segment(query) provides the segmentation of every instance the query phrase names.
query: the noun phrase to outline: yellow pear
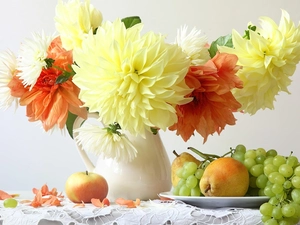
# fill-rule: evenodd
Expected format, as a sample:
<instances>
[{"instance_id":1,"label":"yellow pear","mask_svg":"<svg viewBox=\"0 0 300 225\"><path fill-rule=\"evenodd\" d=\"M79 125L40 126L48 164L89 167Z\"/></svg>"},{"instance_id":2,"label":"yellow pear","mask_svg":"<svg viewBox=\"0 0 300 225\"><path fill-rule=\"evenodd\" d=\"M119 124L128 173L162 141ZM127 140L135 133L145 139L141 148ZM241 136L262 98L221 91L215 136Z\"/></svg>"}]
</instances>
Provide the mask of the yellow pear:
<instances>
[{"instance_id":1,"label":"yellow pear","mask_svg":"<svg viewBox=\"0 0 300 225\"><path fill-rule=\"evenodd\" d=\"M182 165L186 162L195 162L198 166L200 163L200 161L194 157L194 156L187 152L184 152L179 155L179 153L178 155L174 149L173 153L177 156L176 157L172 162L171 169L171 179L173 187L176 187L178 182L181 179L176 175L176 171L180 168L184 166Z\"/></svg>"},{"instance_id":2,"label":"yellow pear","mask_svg":"<svg viewBox=\"0 0 300 225\"><path fill-rule=\"evenodd\" d=\"M213 161L207 166L199 183L201 192L206 196L227 197L238 197L245 196L249 186L249 174L247 169L244 164L235 159L228 157L223 157L217 159Z\"/></svg>"}]
</instances>

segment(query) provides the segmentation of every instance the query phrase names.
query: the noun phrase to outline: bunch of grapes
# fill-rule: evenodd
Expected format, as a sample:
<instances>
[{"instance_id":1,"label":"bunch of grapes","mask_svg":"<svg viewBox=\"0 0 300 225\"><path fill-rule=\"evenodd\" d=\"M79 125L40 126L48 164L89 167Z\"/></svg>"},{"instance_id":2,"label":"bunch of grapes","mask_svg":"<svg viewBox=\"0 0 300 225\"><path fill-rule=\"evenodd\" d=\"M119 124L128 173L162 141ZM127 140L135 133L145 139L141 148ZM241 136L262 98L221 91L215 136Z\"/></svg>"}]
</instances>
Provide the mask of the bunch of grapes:
<instances>
[{"instance_id":1,"label":"bunch of grapes","mask_svg":"<svg viewBox=\"0 0 300 225\"><path fill-rule=\"evenodd\" d=\"M205 160L198 166L195 162L187 162L175 172L180 179L177 185L173 189L173 194L181 196L203 196L200 190L199 183L204 171L208 164L217 158L224 157L228 155L237 160L243 163L248 170L250 179L247 196L269 196L269 201L260 205L260 211L262 215L262 220L265 225L296 225L300 220L300 164L298 158L291 153L289 156L285 156L279 155L275 149L271 149L267 151L263 148L251 149L247 149L244 145L240 144L233 148L222 156L220 156L209 154L205 154L193 148L189 148Z\"/></svg>"},{"instance_id":2,"label":"bunch of grapes","mask_svg":"<svg viewBox=\"0 0 300 225\"><path fill-rule=\"evenodd\" d=\"M176 171L176 175L180 178L176 186L174 187L173 188L172 192L174 195L183 196L201 196L202 194L200 190L199 183L200 180L204 172L205 168L209 163L210 162L200 164L200 166L199 166L194 162L185 162L181 168L180 168Z\"/></svg>"},{"instance_id":3,"label":"bunch of grapes","mask_svg":"<svg viewBox=\"0 0 300 225\"><path fill-rule=\"evenodd\" d=\"M249 188L247 194L251 196L266 196L270 197L269 201L260 206L260 211L262 215L262 220L265 225L293 225L298 223L300 219L300 165L297 157L292 155L286 156L278 155L277 151L273 149L267 151L263 148L251 149L247 150L244 145L237 145L232 154L232 157L242 162L248 168L250 179Z\"/></svg>"}]
</instances>

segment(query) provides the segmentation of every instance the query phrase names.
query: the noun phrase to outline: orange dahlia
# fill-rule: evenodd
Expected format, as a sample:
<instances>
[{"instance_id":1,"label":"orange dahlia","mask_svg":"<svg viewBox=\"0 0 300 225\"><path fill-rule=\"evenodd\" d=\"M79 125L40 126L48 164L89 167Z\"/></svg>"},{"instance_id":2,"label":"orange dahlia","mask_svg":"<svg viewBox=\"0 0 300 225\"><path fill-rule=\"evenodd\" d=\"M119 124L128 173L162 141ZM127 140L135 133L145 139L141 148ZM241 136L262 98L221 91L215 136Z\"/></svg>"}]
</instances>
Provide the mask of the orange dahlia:
<instances>
[{"instance_id":1,"label":"orange dahlia","mask_svg":"<svg viewBox=\"0 0 300 225\"><path fill-rule=\"evenodd\" d=\"M69 111L72 113L84 118L88 117L86 108L81 108L82 104L78 97L79 89L72 81L72 75L62 82L57 82L57 78L65 72L71 73L71 65L73 62L72 51L67 51L61 47L61 41L59 37L56 37L51 43L47 51L47 59L52 59L53 64L49 67L43 67L39 76L33 87L26 86L22 88L22 81L17 74L14 76L9 85L12 91L12 95L16 97L20 97L19 101L20 105L26 106L26 113L29 118L29 121L36 121L40 120L42 122L44 130L48 131L56 125L61 129L65 126Z\"/></svg>"},{"instance_id":2,"label":"orange dahlia","mask_svg":"<svg viewBox=\"0 0 300 225\"><path fill-rule=\"evenodd\" d=\"M234 74L241 68L236 65L238 59L236 55L230 54L217 54L214 58L210 60L203 66L191 66L186 76L185 80L188 86L194 89L188 97L194 97L192 102L182 105L176 105L178 120L179 121L168 129L173 130L177 130L177 135L180 135L185 142L194 134L195 130L204 138L204 143L207 141L208 135L212 135L216 131L219 135L226 125L234 125L236 120L233 114L235 112L241 107L241 104L236 100L231 92L231 89L236 88L242 88L242 83L239 78Z\"/></svg>"}]
</instances>

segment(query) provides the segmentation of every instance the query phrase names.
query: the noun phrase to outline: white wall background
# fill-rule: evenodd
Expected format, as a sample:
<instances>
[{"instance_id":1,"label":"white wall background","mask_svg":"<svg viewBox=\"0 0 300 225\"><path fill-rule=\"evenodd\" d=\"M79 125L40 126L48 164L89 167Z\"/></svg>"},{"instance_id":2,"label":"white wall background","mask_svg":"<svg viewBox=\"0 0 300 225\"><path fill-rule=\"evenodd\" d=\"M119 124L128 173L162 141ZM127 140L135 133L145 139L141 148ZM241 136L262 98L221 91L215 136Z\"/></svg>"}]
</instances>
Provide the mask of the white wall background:
<instances>
[{"instance_id":1,"label":"white wall background","mask_svg":"<svg viewBox=\"0 0 300 225\"><path fill-rule=\"evenodd\" d=\"M145 24L144 31L154 30L168 35L168 41L173 41L175 37L177 28L186 23L190 28L195 26L205 32L211 41L222 35L230 34L232 27L242 33L250 20L257 25L259 16L268 16L278 22L281 14L281 8L287 10L296 24L300 19L299 8L300 0L259 0L245 1L229 0L225 1L217 0L154 0L150 1L140 0L91 0L92 4L102 11L105 20L112 20L138 14ZM36 124L28 122L25 113L25 108L19 107L16 112L13 108L0 112L0 190L30 190L34 187L39 187L46 183L51 187L55 187L63 191L65 181L70 174L85 169L80 157L71 138L58 132L50 134L46 133ZM299 99L300 93L300 65L293 77L293 83L289 88L291 95L283 93L278 96L274 111L269 110L261 111L252 116L236 114L237 122L236 126L228 127L219 135L210 136L206 143L202 144L203 139L197 135L186 143L184 142L172 132L162 132L161 136L171 160L175 159L171 151L176 149L179 153L185 151L188 146L193 146L204 152L222 154L239 143L243 143L249 148L263 147L267 149L274 148L286 156L291 151L300 158L299 140L300 136L300 103ZM11 0L5 2L5 6L0 6L0 51L9 49L17 53L20 44L24 38L31 37L31 33L43 30L47 33L55 32L54 20L56 0L43 1L39 0Z\"/></svg>"}]
</instances>

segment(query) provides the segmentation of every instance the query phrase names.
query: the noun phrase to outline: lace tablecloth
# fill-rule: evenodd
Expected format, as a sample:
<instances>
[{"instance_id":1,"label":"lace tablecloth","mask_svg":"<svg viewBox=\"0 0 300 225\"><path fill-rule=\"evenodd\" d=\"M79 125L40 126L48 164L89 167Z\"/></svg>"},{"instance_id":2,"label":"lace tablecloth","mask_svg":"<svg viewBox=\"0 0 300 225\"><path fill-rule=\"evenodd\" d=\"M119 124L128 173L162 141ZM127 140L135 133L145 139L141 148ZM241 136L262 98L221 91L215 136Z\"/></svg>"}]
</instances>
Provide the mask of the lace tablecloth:
<instances>
[{"instance_id":1,"label":"lace tablecloth","mask_svg":"<svg viewBox=\"0 0 300 225\"><path fill-rule=\"evenodd\" d=\"M98 208L90 204L86 204L85 207L74 207L74 203L72 203L67 200L63 201L63 206L57 207L44 207L34 208L25 204L20 204L15 208L3 208L3 201L0 201L0 225L96 225L100 224L109 225L194 225L230 224L235 225L255 225L262 224L261 219L261 215L258 209L234 208L206 209L195 207L184 203L180 201L164 201L156 200L142 201L139 207L130 209L115 204L102 208Z\"/></svg>"}]
</instances>

